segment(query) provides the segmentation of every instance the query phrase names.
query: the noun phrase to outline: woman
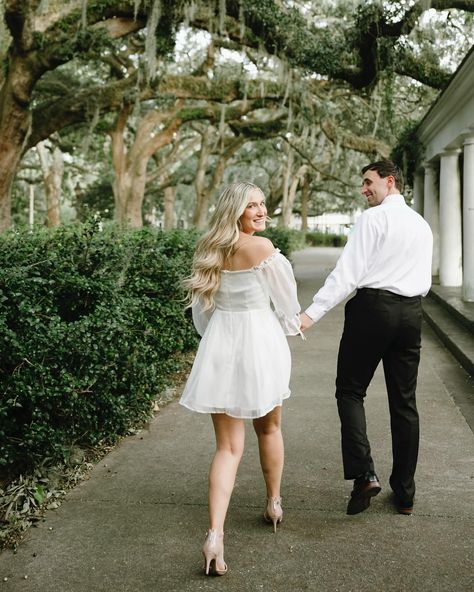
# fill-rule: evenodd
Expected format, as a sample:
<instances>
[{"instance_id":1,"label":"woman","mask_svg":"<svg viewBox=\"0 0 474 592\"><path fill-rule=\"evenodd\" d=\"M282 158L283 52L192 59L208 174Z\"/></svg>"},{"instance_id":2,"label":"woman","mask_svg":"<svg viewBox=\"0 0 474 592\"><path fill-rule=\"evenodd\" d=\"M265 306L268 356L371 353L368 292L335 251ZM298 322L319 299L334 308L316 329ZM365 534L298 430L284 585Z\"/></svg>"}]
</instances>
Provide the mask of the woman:
<instances>
[{"instance_id":1,"label":"woman","mask_svg":"<svg viewBox=\"0 0 474 592\"><path fill-rule=\"evenodd\" d=\"M285 335L301 335L296 285L290 263L266 238L253 236L255 232L264 231L267 218L264 196L259 187L247 182L237 182L227 187L219 197L207 232L198 243L193 263L193 273L187 282L195 326L202 339L180 403L193 411L211 414L216 438L216 451L211 464L209 476L209 528L203 549L206 574L224 575L227 570L223 554L224 521L244 447L245 419L251 418L258 440L260 460L267 491L267 501L264 516L275 527L282 519L280 488L283 467L284 451L281 429L281 408L283 399L290 396L289 383L291 367L291 357Z\"/></svg>"}]
</instances>

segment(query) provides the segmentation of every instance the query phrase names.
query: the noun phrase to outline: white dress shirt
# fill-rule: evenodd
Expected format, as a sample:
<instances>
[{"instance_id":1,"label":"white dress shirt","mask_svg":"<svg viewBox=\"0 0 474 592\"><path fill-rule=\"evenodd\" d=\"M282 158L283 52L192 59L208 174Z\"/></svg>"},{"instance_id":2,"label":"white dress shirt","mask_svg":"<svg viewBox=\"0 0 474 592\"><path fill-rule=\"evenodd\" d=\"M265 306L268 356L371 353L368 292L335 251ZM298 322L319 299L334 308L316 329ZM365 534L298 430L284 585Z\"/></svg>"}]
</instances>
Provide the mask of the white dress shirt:
<instances>
[{"instance_id":1,"label":"white dress shirt","mask_svg":"<svg viewBox=\"0 0 474 592\"><path fill-rule=\"evenodd\" d=\"M425 296L431 287L431 268L433 239L431 230L427 222L406 204L402 194L388 194L380 204L364 211L357 221L350 235L347 243L334 269L327 278L324 285L315 295L312 303L305 312L314 322L343 300L357 288L373 288L387 290L397 294L410 297L419 295Z\"/></svg>"}]
</instances>

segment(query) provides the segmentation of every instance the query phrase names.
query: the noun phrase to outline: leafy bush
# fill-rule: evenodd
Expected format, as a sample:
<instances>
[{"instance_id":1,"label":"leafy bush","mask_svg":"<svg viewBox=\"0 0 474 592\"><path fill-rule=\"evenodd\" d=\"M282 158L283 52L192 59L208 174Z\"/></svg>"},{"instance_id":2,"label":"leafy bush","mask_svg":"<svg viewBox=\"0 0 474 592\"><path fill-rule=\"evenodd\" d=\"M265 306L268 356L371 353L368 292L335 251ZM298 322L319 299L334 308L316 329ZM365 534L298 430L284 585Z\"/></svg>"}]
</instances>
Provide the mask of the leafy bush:
<instances>
[{"instance_id":1,"label":"leafy bush","mask_svg":"<svg viewBox=\"0 0 474 592\"><path fill-rule=\"evenodd\" d=\"M331 233L311 232L307 232L305 237L306 239L306 243L311 246L332 246L337 247L344 246L347 240L347 236Z\"/></svg>"},{"instance_id":2,"label":"leafy bush","mask_svg":"<svg viewBox=\"0 0 474 592\"><path fill-rule=\"evenodd\" d=\"M135 424L149 417L153 401L178 367L178 354L194 348L197 340L188 313L184 312L181 279L189 273L197 233L184 231L156 232L149 230L123 232L111 230L100 231L96 222L49 231L8 233L0 237L0 468L5 473L33 470L39 463L65 462L73 446L93 446L100 442L112 442Z\"/></svg>"},{"instance_id":3,"label":"leafy bush","mask_svg":"<svg viewBox=\"0 0 474 592\"><path fill-rule=\"evenodd\" d=\"M301 231L280 227L269 227L263 232L259 233L259 235L264 236L271 240L275 247L279 248L281 250L282 254L289 258L292 252L303 249L305 246L305 234Z\"/></svg>"}]
</instances>

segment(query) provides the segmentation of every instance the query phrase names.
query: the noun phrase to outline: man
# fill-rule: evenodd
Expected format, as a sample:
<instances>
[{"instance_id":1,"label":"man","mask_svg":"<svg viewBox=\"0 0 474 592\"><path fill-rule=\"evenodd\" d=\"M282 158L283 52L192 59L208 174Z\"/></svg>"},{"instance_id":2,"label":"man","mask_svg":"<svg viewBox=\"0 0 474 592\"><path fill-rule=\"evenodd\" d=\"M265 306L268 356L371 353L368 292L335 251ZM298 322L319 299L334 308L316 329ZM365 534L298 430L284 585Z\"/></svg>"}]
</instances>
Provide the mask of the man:
<instances>
[{"instance_id":1,"label":"man","mask_svg":"<svg viewBox=\"0 0 474 592\"><path fill-rule=\"evenodd\" d=\"M336 265L302 317L302 330L308 328L357 288L355 296L346 303L345 322L338 355L336 386L336 395L341 428L344 477L355 481L347 509L347 514L356 514L369 508L371 498L382 490L375 471L366 430L364 396L378 364L382 359L390 411L393 461L390 484L394 494L394 503L400 513L410 515L413 510L415 487L414 476L417 462L419 439L419 422L415 394L420 353L422 312L421 297L427 294L431 285L432 233L426 221L409 207L400 193L403 189L403 175L392 161L379 161L362 168L362 191L370 207L360 216Z\"/></svg>"}]
</instances>

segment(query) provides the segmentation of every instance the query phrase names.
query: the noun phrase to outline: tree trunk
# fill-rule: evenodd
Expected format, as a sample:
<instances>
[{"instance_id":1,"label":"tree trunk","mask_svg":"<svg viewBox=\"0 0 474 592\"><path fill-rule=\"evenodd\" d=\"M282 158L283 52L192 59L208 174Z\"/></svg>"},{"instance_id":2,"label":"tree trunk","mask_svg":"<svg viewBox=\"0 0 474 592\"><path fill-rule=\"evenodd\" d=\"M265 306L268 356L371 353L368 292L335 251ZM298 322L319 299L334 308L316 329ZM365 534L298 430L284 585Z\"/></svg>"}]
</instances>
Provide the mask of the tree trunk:
<instances>
[{"instance_id":1,"label":"tree trunk","mask_svg":"<svg viewBox=\"0 0 474 592\"><path fill-rule=\"evenodd\" d=\"M143 227L142 207L145 193L146 181L146 171L148 159L143 157L136 162L129 162L126 168L126 172L121 179L121 184L117 186L119 190L120 198L120 209L116 210L116 221L123 226L139 229Z\"/></svg>"},{"instance_id":2,"label":"tree trunk","mask_svg":"<svg viewBox=\"0 0 474 592\"><path fill-rule=\"evenodd\" d=\"M33 74L29 71L25 60L17 57L11 59L8 65L8 74L0 90L0 232L9 228L11 224L11 190L16 171L22 155L23 146L25 142L30 128L31 116L29 109L29 103L31 96L33 80Z\"/></svg>"},{"instance_id":3,"label":"tree trunk","mask_svg":"<svg viewBox=\"0 0 474 592\"><path fill-rule=\"evenodd\" d=\"M109 133L111 139L112 161L115 177L112 185L115 203L114 218L120 225L125 218L126 200L127 188L131 185L127 177L126 164L126 151L124 137L124 132L131 106L127 106L120 111L117 117L116 128Z\"/></svg>"},{"instance_id":4,"label":"tree trunk","mask_svg":"<svg viewBox=\"0 0 474 592\"><path fill-rule=\"evenodd\" d=\"M45 190L47 215L45 224L49 227L55 227L60 225L60 203L62 179L64 170L63 156L61 151L56 145L53 149L51 157L49 156L49 152L44 142L40 142L37 146L37 150L42 170Z\"/></svg>"},{"instance_id":5,"label":"tree trunk","mask_svg":"<svg viewBox=\"0 0 474 592\"><path fill-rule=\"evenodd\" d=\"M174 207L177 188L176 186L170 186L165 188L164 193L164 227L166 230L174 228L175 224L174 217Z\"/></svg>"},{"instance_id":6,"label":"tree trunk","mask_svg":"<svg viewBox=\"0 0 474 592\"><path fill-rule=\"evenodd\" d=\"M148 160L141 159L136 162L132 162L124 155L124 164L123 168L115 168L115 178L113 184L113 190L115 201L115 221L121 226L135 228L142 228L143 224L142 213L142 207L146 183L146 168Z\"/></svg>"},{"instance_id":7,"label":"tree trunk","mask_svg":"<svg viewBox=\"0 0 474 592\"><path fill-rule=\"evenodd\" d=\"M281 221L283 227L289 227L291 221L291 217L296 196L296 193L299 182L303 179L307 171L307 165L302 165L298 170L293 179L290 188L289 187L287 198L283 200Z\"/></svg>"},{"instance_id":8,"label":"tree trunk","mask_svg":"<svg viewBox=\"0 0 474 592\"><path fill-rule=\"evenodd\" d=\"M208 194L206 190L205 179L208 164L212 149L212 137L215 130L212 126L208 126L202 135L201 147L195 179L196 203L192 221L194 226L200 229L204 228L206 224L208 201Z\"/></svg>"},{"instance_id":9,"label":"tree trunk","mask_svg":"<svg viewBox=\"0 0 474 592\"><path fill-rule=\"evenodd\" d=\"M29 224L30 228L33 228L34 224L34 216L35 194L35 189L34 185L29 184Z\"/></svg>"},{"instance_id":10,"label":"tree trunk","mask_svg":"<svg viewBox=\"0 0 474 592\"><path fill-rule=\"evenodd\" d=\"M176 131L182 122L179 118L173 119L173 113L149 112L139 123L134 142L127 153L124 138L126 125L130 110L129 106L124 108L118 116L116 128L110 134L112 141L112 159L115 175L113 186L115 202L115 220L121 225L139 229L143 226L142 209L147 179L146 171L149 160L154 152L171 142ZM154 134L152 129L167 116L171 121L161 132Z\"/></svg>"},{"instance_id":11,"label":"tree trunk","mask_svg":"<svg viewBox=\"0 0 474 592\"><path fill-rule=\"evenodd\" d=\"M223 177L226 165L229 160L245 142L245 138L240 136L231 140L228 146L224 148L224 152L220 152L211 178L207 186L205 186L205 177L207 165L211 151L212 141L211 133L216 130L210 127L205 131L206 139L203 138L203 145L196 178L196 188L197 198L195 214L193 221L199 229L204 228L206 224L209 205L217 189L222 182Z\"/></svg>"},{"instance_id":12,"label":"tree trunk","mask_svg":"<svg viewBox=\"0 0 474 592\"><path fill-rule=\"evenodd\" d=\"M308 212L309 190L309 181L306 176L302 184L301 201L301 229L304 233L308 231Z\"/></svg>"},{"instance_id":13,"label":"tree trunk","mask_svg":"<svg viewBox=\"0 0 474 592\"><path fill-rule=\"evenodd\" d=\"M284 174L283 187L283 194L281 210L281 215L279 221L279 226L288 227L291 217L291 212L292 204L289 204L289 198L290 180L293 166L294 156L292 148L288 146L287 161L285 170Z\"/></svg>"}]
</instances>

